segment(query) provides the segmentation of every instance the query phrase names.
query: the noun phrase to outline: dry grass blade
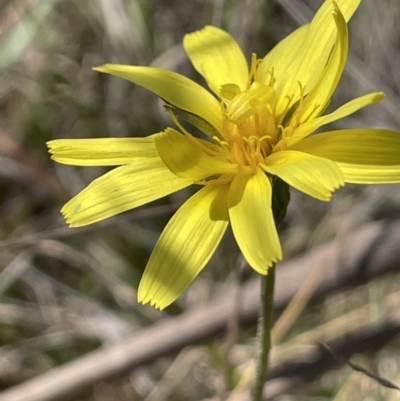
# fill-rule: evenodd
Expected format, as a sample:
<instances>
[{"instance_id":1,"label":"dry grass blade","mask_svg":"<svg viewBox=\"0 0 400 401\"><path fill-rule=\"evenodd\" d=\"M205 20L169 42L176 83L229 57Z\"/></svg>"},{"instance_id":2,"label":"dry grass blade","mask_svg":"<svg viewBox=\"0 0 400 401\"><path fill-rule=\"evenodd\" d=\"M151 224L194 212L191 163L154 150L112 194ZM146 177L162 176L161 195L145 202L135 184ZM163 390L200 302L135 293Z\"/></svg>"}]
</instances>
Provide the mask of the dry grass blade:
<instances>
[{"instance_id":1,"label":"dry grass blade","mask_svg":"<svg viewBox=\"0 0 400 401\"><path fill-rule=\"evenodd\" d=\"M27 2L25 12L24 14L20 16L20 20L15 25L7 34L6 38L3 39L0 45L0 71L7 68L18 60L34 38L47 17L49 16L56 1L56 0L39 0ZM7 11L12 14L14 12L11 8Z\"/></svg>"},{"instance_id":2,"label":"dry grass blade","mask_svg":"<svg viewBox=\"0 0 400 401\"><path fill-rule=\"evenodd\" d=\"M29 252L22 252L17 256L4 268L0 274L0 296L17 280L20 278L31 265L30 261L33 255Z\"/></svg>"},{"instance_id":3,"label":"dry grass blade","mask_svg":"<svg viewBox=\"0 0 400 401\"><path fill-rule=\"evenodd\" d=\"M46 374L0 394L9 401L28 401L24 396L30 393L30 401L49 401L64 397L80 388L92 385L98 381L144 363L188 345L196 343L225 330L227 318L230 314L234 305L233 293L230 292L216 300L176 318L160 322L136 334L132 337L118 344L103 350L99 350L82 358L53 370ZM354 233L339 252L348 263L345 267L341 264L328 272L315 294L317 296L325 295L334 289L342 288L352 283L363 282L374 276L396 270L400 259L400 250L397 244L400 222L391 225L381 224L371 224L368 231L364 228ZM283 263L277 278L275 303L277 308L283 308L291 299L315 265L323 260L329 244L312 251L302 257ZM243 324L255 321L257 315L259 295L258 281L246 285L241 292L241 309L239 313L239 321ZM394 327L388 334L394 335L398 322L395 316ZM383 232L386 240L381 243ZM377 334L373 332L373 339Z\"/></svg>"},{"instance_id":4,"label":"dry grass blade","mask_svg":"<svg viewBox=\"0 0 400 401\"><path fill-rule=\"evenodd\" d=\"M201 350L194 348L189 348L182 350L170 365L163 377L146 398L144 401L164 401L168 399L173 392L186 377L190 372L194 365L200 362L204 355Z\"/></svg>"}]
</instances>

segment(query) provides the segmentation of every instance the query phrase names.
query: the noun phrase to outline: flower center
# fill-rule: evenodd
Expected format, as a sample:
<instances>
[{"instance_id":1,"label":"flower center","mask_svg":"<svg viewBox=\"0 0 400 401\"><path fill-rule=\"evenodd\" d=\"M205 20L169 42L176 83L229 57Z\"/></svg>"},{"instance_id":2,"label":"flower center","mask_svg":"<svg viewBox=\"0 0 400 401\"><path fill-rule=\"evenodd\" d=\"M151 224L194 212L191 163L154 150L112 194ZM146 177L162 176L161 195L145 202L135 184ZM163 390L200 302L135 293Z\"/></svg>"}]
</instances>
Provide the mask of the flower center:
<instances>
[{"instance_id":1,"label":"flower center","mask_svg":"<svg viewBox=\"0 0 400 401\"><path fill-rule=\"evenodd\" d=\"M263 83L255 79L258 63L257 57L254 53L246 89L242 91L237 84L226 84L221 87L219 95L221 99L222 125L221 135L212 137L220 146L219 150L214 149L187 132L178 121L173 110L169 110L171 117L188 139L205 153L212 157L227 161L255 172L259 164L265 163L265 159L274 152L285 149L287 145L286 139L290 137L299 124L304 96L304 90L300 83L300 100L293 104L293 98L279 98L274 88L274 74L273 70L268 73L267 78ZM211 177L204 182L225 182L232 179L231 175L223 175L223 177Z\"/></svg>"},{"instance_id":2,"label":"flower center","mask_svg":"<svg viewBox=\"0 0 400 401\"><path fill-rule=\"evenodd\" d=\"M273 147L277 143L278 139L279 130L276 124L276 117L275 113L276 105L276 98L275 91L273 87L273 74L271 74L270 86L253 80L257 65L257 59L255 54L253 54L248 82L246 90L242 91L236 85L232 84L224 85L221 89L220 95L223 100L222 107L223 116L222 131L223 140L214 138L226 151L228 159L233 163L250 167L255 170L257 165L263 162L268 155L272 153Z\"/></svg>"},{"instance_id":3,"label":"flower center","mask_svg":"<svg viewBox=\"0 0 400 401\"><path fill-rule=\"evenodd\" d=\"M275 151L286 148L286 139L291 136L299 124L304 97L304 89L299 82L300 100L292 105L292 98L279 99L274 88L274 74L273 70L269 72L266 83L254 80L258 64L257 56L253 53L251 66L246 90L242 91L236 84L223 85L220 92L223 116L222 132L223 140L213 138L226 150L228 159L232 162L244 166L248 166L255 169L259 163L263 163L266 157Z\"/></svg>"},{"instance_id":4,"label":"flower center","mask_svg":"<svg viewBox=\"0 0 400 401\"><path fill-rule=\"evenodd\" d=\"M274 144L273 138L277 135L268 126L268 119L265 119L265 116L258 113L254 113L243 121L236 123L231 121L228 117L224 117L222 133L224 138L224 141L217 140L227 152L228 159L233 163L245 166L249 166L255 169L260 162L261 164L264 160L272 151Z\"/></svg>"}]
</instances>

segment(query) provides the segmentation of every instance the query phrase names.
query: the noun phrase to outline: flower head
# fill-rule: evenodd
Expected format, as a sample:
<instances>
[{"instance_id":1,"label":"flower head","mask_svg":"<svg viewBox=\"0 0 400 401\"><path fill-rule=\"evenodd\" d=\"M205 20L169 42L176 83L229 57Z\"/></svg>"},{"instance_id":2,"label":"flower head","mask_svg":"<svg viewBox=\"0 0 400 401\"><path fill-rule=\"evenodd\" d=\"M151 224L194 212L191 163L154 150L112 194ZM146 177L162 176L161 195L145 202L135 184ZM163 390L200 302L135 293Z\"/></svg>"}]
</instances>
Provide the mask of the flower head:
<instances>
[{"instance_id":1,"label":"flower head","mask_svg":"<svg viewBox=\"0 0 400 401\"><path fill-rule=\"evenodd\" d=\"M193 184L201 185L201 189L176 212L161 235L150 258L139 287L138 300L163 309L174 301L201 271L211 257L230 223L239 246L249 265L261 274L267 274L268 268L283 256L272 213L271 200L276 177L311 196L324 201L330 200L333 191L346 183L377 183L400 182L400 133L381 129L351 129L332 131L310 136L318 128L352 113L383 98L380 92L365 95L349 102L329 114L324 113L341 76L348 53L347 22L359 4L361 0L326 0L310 24L302 26L281 42L260 61L253 53L249 66L238 44L226 31L210 26L185 36L183 46L195 68L205 79L213 94L189 79L177 73L157 68L106 64L94 69L127 79L152 91L164 100L178 129L170 128L146 138L57 140L49 142L50 151L58 162L79 165L116 165L120 166L96 180L63 207L62 212L70 226L81 226L95 222L162 197ZM192 135L179 124L180 117L200 127L208 137L206 141Z\"/></svg>"}]
</instances>

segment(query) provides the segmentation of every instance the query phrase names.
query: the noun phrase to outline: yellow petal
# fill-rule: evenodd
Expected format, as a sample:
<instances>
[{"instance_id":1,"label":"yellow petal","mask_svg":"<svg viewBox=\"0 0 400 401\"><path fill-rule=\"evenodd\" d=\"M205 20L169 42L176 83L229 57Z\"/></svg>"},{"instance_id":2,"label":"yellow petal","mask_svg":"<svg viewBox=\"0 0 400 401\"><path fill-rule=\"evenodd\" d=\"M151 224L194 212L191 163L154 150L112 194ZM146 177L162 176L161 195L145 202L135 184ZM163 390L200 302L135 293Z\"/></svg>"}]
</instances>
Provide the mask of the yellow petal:
<instances>
[{"instance_id":1,"label":"yellow petal","mask_svg":"<svg viewBox=\"0 0 400 401\"><path fill-rule=\"evenodd\" d=\"M262 69L269 70L274 69L275 84L275 88L283 103L288 102L284 98L287 96L292 99L290 104L294 104L299 98L300 94L298 82L305 88L305 95L311 89L319 78L324 69L335 42L336 30L336 25L332 15L334 8L332 0L326 0L315 15L310 25L300 29L292 34L294 37L283 41L277 45L273 52L273 56L269 57L267 62L263 61L266 65ZM337 0L336 3L343 15L347 22L359 5L361 0ZM289 57L291 62L284 62L280 63L275 61L283 57ZM295 54L292 54L292 46Z\"/></svg>"},{"instance_id":2,"label":"yellow petal","mask_svg":"<svg viewBox=\"0 0 400 401\"><path fill-rule=\"evenodd\" d=\"M95 180L86 188L64 205L61 211L71 227L77 227L87 225L107 218L147 203L189 186L193 182L178 177L170 172L159 158L136 158L133 163L125 166L118 167Z\"/></svg>"},{"instance_id":3,"label":"yellow petal","mask_svg":"<svg viewBox=\"0 0 400 401\"><path fill-rule=\"evenodd\" d=\"M249 89L237 95L229 104L226 110L226 114L229 119L236 124L240 123L244 121L254 113L253 108L251 104L254 99L262 103L266 104L270 99L274 97L275 92L273 88L266 85L260 82L254 82Z\"/></svg>"},{"instance_id":4,"label":"yellow petal","mask_svg":"<svg viewBox=\"0 0 400 401\"><path fill-rule=\"evenodd\" d=\"M191 179L192 182L201 180L208 177L216 174L229 173L234 173L238 170L236 165L217 159L209 155L214 153L213 148L204 146L202 151L199 147L203 143L196 138L190 138L169 127L165 132L159 135L155 140L155 145L160 157L168 168L175 174L183 178Z\"/></svg>"},{"instance_id":5,"label":"yellow petal","mask_svg":"<svg viewBox=\"0 0 400 401\"><path fill-rule=\"evenodd\" d=\"M162 309L174 302L197 276L212 256L222 237L228 225L227 198L228 185L216 186L208 185L191 197L174 215L162 233L152 253L140 283L138 291L138 301L145 304L149 302L157 308Z\"/></svg>"},{"instance_id":6,"label":"yellow petal","mask_svg":"<svg viewBox=\"0 0 400 401\"><path fill-rule=\"evenodd\" d=\"M158 68L110 64L105 65L94 68L94 70L111 74L126 79L147 89L153 92L167 102L178 108L194 114L209 122L219 132L221 132L221 106L211 93L193 81L184 76L174 72Z\"/></svg>"},{"instance_id":7,"label":"yellow petal","mask_svg":"<svg viewBox=\"0 0 400 401\"><path fill-rule=\"evenodd\" d=\"M292 149L329 159L337 163L344 175L345 181L351 183L387 183L400 182L400 132L382 129L348 129L328 132L309 137L297 143L290 148Z\"/></svg>"},{"instance_id":8,"label":"yellow petal","mask_svg":"<svg viewBox=\"0 0 400 401\"><path fill-rule=\"evenodd\" d=\"M267 158L263 166L264 170L269 173L277 176L290 185L299 190L311 196L324 201L330 200L333 191L344 184L344 179L340 168L332 161L321 157L317 157L306 153L290 150L278 152L273 154Z\"/></svg>"},{"instance_id":9,"label":"yellow petal","mask_svg":"<svg viewBox=\"0 0 400 401\"><path fill-rule=\"evenodd\" d=\"M348 54L348 34L346 22L337 5L334 3L333 16L337 29L335 46L324 70L319 79L309 92L303 103L299 122L301 124L318 116L325 110L338 83L344 69Z\"/></svg>"},{"instance_id":10,"label":"yellow petal","mask_svg":"<svg viewBox=\"0 0 400 401\"><path fill-rule=\"evenodd\" d=\"M60 163L83 166L107 166L127 164L133 162L136 158L145 157L145 158L158 157L158 154L154 145L154 136L143 138L101 138L97 139L93 138L87 139L58 139L47 142L48 147L53 159Z\"/></svg>"},{"instance_id":11,"label":"yellow petal","mask_svg":"<svg viewBox=\"0 0 400 401\"><path fill-rule=\"evenodd\" d=\"M374 92L354 99L340 107L336 110L329 114L313 119L310 121L305 123L296 129L291 137L287 139L287 144L289 145L296 142L301 139L304 138L322 126L335 121L343 118L354 113L359 110L369 105L376 103L380 101L385 97L384 93L380 92Z\"/></svg>"},{"instance_id":12,"label":"yellow petal","mask_svg":"<svg viewBox=\"0 0 400 401\"><path fill-rule=\"evenodd\" d=\"M222 84L219 95L227 104L230 101L241 92L241 90L238 85L234 84L224 84L223 86Z\"/></svg>"},{"instance_id":13,"label":"yellow petal","mask_svg":"<svg viewBox=\"0 0 400 401\"><path fill-rule=\"evenodd\" d=\"M221 86L228 84L236 84L242 91L246 89L248 78L248 66L242 51L236 41L226 32L214 26L207 26L201 30L185 35L183 42L184 47L191 61L195 68L205 79L212 90L220 97Z\"/></svg>"},{"instance_id":14,"label":"yellow petal","mask_svg":"<svg viewBox=\"0 0 400 401\"><path fill-rule=\"evenodd\" d=\"M310 24L305 24L297 29L282 40L262 59L255 75L255 80L268 84L270 81L270 74L272 70L273 72L275 80L275 88L277 88L281 94L281 88L284 82L287 78L286 72L299 56L299 54L303 49L303 43L307 35Z\"/></svg>"},{"instance_id":15,"label":"yellow petal","mask_svg":"<svg viewBox=\"0 0 400 401\"><path fill-rule=\"evenodd\" d=\"M272 193L270 181L263 171L257 170L255 175L238 174L233 181L229 193L229 213L233 231L237 242L245 258L251 267L261 274L267 274L268 269L276 261L282 258L282 253L280 244L272 213L271 201Z\"/></svg>"},{"instance_id":16,"label":"yellow petal","mask_svg":"<svg viewBox=\"0 0 400 401\"><path fill-rule=\"evenodd\" d=\"M362 184L379 184L400 183L400 164L396 165L385 166L379 165L360 165L337 162L338 165L342 171L344 176L347 183Z\"/></svg>"}]
</instances>

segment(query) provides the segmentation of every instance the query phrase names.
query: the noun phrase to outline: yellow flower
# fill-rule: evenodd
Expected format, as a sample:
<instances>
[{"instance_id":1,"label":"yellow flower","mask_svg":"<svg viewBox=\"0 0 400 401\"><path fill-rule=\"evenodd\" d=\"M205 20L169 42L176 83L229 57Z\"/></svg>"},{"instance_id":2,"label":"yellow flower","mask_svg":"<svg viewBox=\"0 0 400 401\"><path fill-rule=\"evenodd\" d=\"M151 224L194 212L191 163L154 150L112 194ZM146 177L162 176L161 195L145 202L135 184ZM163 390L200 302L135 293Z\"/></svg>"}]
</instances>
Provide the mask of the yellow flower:
<instances>
[{"instance_id":1,"label":"yellow flower","mask_svg":"<svg viewBox=\"0 0 400 401\"><path fill-rule=\"evenodd\" d=\"M383 93L373 93L354 99L329 114L323 115L342 74L348 51L347 22L359 4L361 0L326 0L310 24L302 26L281 42L260 61L253 55L250 67L236 41L224 30L211 26L185 36L183 45L196 70L203 76L214 95L191 80L177 73L157 68L106 64L95 69L127 79L152 91L165 101L181 132L171 128L146 138L57 140L49 142L50 151L57 162L78 165L121 165L97 179L64 206L62 212L70 226L87 225L157 199L193 184L203 186L174 215L161 235L149 260L139 287L138 300L162 309L174 301L187 287L209 261L230 222L239 247L250 266L263 275L276 260L283 258L271 208L271 199L275 177L317 199L328 201L333 191L346 183L381 183L400 182L400 133L382 129L349 129L332 131L310 136L319 127L348 115L383 98ZM194 122L209 136L208 140L196 138L182 128L175 116Z\"/></svg>"}]
</instances>

